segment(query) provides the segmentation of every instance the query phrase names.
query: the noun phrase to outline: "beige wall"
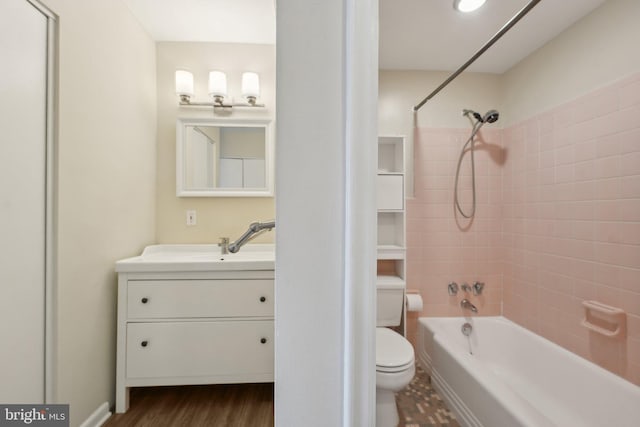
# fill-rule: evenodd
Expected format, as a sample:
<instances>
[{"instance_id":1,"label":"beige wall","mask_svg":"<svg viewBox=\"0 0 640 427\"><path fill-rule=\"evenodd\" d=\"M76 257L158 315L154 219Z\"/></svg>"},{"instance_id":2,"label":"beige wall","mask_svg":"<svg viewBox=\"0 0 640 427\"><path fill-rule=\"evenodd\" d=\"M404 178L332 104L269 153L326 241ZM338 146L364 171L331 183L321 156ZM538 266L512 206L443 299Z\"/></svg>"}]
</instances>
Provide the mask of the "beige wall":
<instances>
[{"instance_id":1,"label":"beige wall","mask_svg":"<svg viewBox=\"0 0 640 427\"><path fill-rule=\"evenodd\" d=\"M490 109L501 109L501 79L499 75L484 73L464 73L423 106L416 115L416 123L418 127L435 127L464 128L469 127L469 122L462 115L462 109L472 109L483 113ZM450 73L434 71L405 71L379 70L379 134L384 135L411 135L414 123L413 107L444 81Z\"/></svg>"},{"instance_id":2,"label":"beige wall","mask_svg":"<svg viewBox=\"0 0 640 427\"><path fill-rule=\"evenodd\" d=\"M176 121L178 117L216 118L225 117L232 119L255 117L260 118L275 118L275 45L257 45L212 43L158 42L157 47L157 85L158 143L156 204L157 208L157 242L162 243L216 243L221 236L235 238L245 231L250 222L275 218L274 198L235 198L231 197L201 198L176 198L175 151ZM243 71L255 71L260 75L261 93L259 101L267 106L264 110L235 109L232 114L227 116L214 115L211 108L186 108L178 106L178 99L175 94L174 73L180 67L194 72L195 100L208 101L207 82L209 70L220 70L226 72L230 96L239 100L240 80ZM186 227L186 210L197 210L197 226ZM258 238L255 242L273 242L275 232L269 232Z\"/></svg>"},{"instance_id":3,"label":"beige wall","mask_svg":"<svg viewBox=\"0 0 640 427\"><path fill-rule=\"evenodd\" d=\"M640 70L639 38L640 1L635 0L608 0L604 4L505 73L502 78L503 104L507 113L505 124L511 124L577 98Z\"/></svg>"},{"instance_id":4,"label":"beige wall","mask_svg":"<svg viewBox=\"0 0 640 427\"><path fill-rule=\"evenodd\" d=\"M57 172L56 247L57 314L55 333L57 337L54 401L70 404L71 426L77 426L105 401L113 402L115 386L116 277L113 263L118 259L137 254L147 244L153 243L155 231L155 134L156 130L155 53L153 42L134 19L123 3L104 0L44 0L59 17L59 50Z\"/></svg>"}]
</instances>

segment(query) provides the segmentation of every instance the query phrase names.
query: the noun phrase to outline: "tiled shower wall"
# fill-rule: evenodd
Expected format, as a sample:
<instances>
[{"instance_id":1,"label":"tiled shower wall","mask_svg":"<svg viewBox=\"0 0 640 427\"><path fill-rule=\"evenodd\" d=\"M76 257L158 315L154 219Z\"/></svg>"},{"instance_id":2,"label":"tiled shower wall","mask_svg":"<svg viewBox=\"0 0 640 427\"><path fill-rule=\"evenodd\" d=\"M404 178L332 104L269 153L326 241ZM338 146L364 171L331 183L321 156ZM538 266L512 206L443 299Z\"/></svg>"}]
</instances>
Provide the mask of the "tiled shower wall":
<instances>
[{"instance_id":1,"label":"tiled shower wall","mask_svg":"<svg viewBox=\"0 0 640 427\"><path fill-rule=\"evenodd\" d=\"M503 169L503 241L505 249L503 311L505 316L552 341L640 385L640 75L636 75L505 130L503 136L508 158ZM582 300L593 300L624 309L627 313L627 339L615 340L590 332L580 324L584 314Z\"/></svg>"},{"instance_id":2,"label":"tiled shower wall","mask_svg":"<svg viewBox=\"0 0 640 427\"><path fill-rule=\"evenodd\" d=\"M453 212L453 186L458 152L469 135L469 129L417 129L415 136L415 198L407 201L408 288L420 290L425 302L423 316L457 316L463 314L458 303L466 296L478 307L480 316L501 314L568 349L640 385L640 75L636 75L503 130L496 130L489 124L482 129L476 151L477 211L472 223ZM627 323L626 339L612 339L590 332L580 324L584 314L582 300L595 300L626 310ZM447 295L447 283L453 280L459 284L479 280L487 284L481 297L460 293L454 297ZM462 166L461 197L463 208L471 208L468 154ZM408 319L408 335L413 339L415 314Z\"/></svg>"},{"instance_id":3,"label":"tiled shower wall","mask_svg":"<svg viewBox=\"0 0 640 427\"><path fill-rule=\"evenodd\" d=\"M477 192L477 208L475 217L472 222L459 215L454 214L453 195L455 173L459 151L471 133L466 129L418 129L414 137L415 198L407 200L407 288L419 290L424 300L423 314L410 313L407 325L407 334L410 340L415 343L416 316L420 315L435 316L459 316L464 314L458 303L466 296L471 300L483 315L501 315L503 266L502 219L502 168L505 158L501 143L501 131L493 129L488 125L480 132L480 143L476 143L475 161ZM471 209L470 173L469 154L462 163L459 190L461 204L466 213ZM456 297L447 294L447 283L454 281L460 285L477 281L485 282L486 286L482 296L465 295L461 290Z\"/></svg>"}]
</instances>

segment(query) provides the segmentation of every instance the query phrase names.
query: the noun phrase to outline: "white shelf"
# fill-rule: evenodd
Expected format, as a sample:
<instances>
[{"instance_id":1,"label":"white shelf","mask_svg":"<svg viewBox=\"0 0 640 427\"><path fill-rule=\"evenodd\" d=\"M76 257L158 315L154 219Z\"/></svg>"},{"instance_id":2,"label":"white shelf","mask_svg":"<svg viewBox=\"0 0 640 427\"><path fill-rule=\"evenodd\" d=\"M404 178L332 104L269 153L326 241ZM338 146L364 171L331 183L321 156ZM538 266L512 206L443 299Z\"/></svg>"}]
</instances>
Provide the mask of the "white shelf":
<instances>
[{"instance_id":1,"label":"white shelf","mask_svg":"<svg viewBox=\"0 0 640 427\"><path fill-rule=\"evenodd\" d=\"M406 313L404 308L400 314L394 307L399 308L403 303L406 287L406 245L405 166L405 136L379 136L378 141L377 202L377 269L378 273L376 282L378 301L383 300L384 304L378 306L378 325L399 327L406 336Z\"/></svg>"},{"instance_id":2,"label":"white shelf","mask_svg":"<svg viewBox=\"0 0 640 427\"><path fill-rule=\"evenodd\" d=\"M405 215L404 211L380 212L379 210L377 217L378 238L377 240L378 246L390 246L405 247Z\"/></svg>"},{"instance_id":3,"label":"white shelf","mask_svg":"<svg viewBox=\"0 0 640 427\"><path fill-rule=\"evenodd\" d=\"M406 284L405 280L398 276L384 275L377 275L377 289L401 289L405 288Z\"/></svg>"},{"instance_id":4,"label":"white shelf","mask_svg":"<svg viewBox=\"0 0 640 427\"><path fill-rule=\"evenodd\" d=\"M378 173L404 173L404 137L393 136L393 137L385 136L387 137L379 137L378 142Z\"/></svg>"},{"instance_id":5,"label":"white shelf","mask_svg":"<svg viewBox=\"0 0 640 427\"><path fill-rule=\"evenodd\" d=\"M405 259L406 255L406 248L402 246L398 245L378 245L377 250L377 259L384 260L401 260Z\"/></svg>"}]
</instances>

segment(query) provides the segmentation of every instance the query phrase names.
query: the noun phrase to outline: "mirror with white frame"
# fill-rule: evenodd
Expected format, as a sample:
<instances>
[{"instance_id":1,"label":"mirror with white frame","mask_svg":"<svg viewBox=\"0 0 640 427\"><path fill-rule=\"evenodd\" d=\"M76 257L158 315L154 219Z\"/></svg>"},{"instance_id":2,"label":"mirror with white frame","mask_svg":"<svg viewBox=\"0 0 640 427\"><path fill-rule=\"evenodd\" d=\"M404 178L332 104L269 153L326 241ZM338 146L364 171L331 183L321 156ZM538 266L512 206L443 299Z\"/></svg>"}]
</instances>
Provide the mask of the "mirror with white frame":
<instances>
[{"instance_id":1,"label":"mirror with white frame","mask_svg":"<svg viewBox=\"0 0 640 427\"><path fill-rule=\"evenodd\" d=\"M191 119L184 118L177 121L176 158L177 197L273 197L273 144L271 120L253 120Z\"/></svg>"}]
</instances>

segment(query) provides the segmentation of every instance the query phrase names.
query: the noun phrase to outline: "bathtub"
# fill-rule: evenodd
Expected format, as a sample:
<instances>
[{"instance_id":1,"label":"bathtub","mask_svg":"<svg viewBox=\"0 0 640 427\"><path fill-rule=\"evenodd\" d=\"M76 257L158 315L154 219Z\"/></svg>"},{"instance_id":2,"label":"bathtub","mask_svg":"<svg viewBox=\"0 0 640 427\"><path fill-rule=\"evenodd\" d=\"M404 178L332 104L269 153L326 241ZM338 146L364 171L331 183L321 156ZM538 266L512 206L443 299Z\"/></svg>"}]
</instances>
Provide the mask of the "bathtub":
<instances>
[{"instance_id":1,"label":"bathtub","mask_svg":"<svg viewBox=\"0 0 640 427\"><path fill-rule=\"evenodd\" d=\"M420 318L416 352L420 363L431 376L433 386L455 414L462 426L507 427L525 426L538 427L556 426L567 427L640 426L640 388L629 382L527 330L502 317L477 317L473 318ZM469 339L462 334L461 327L467 321L474 327Z\"/></svg>"}]
</instances>

